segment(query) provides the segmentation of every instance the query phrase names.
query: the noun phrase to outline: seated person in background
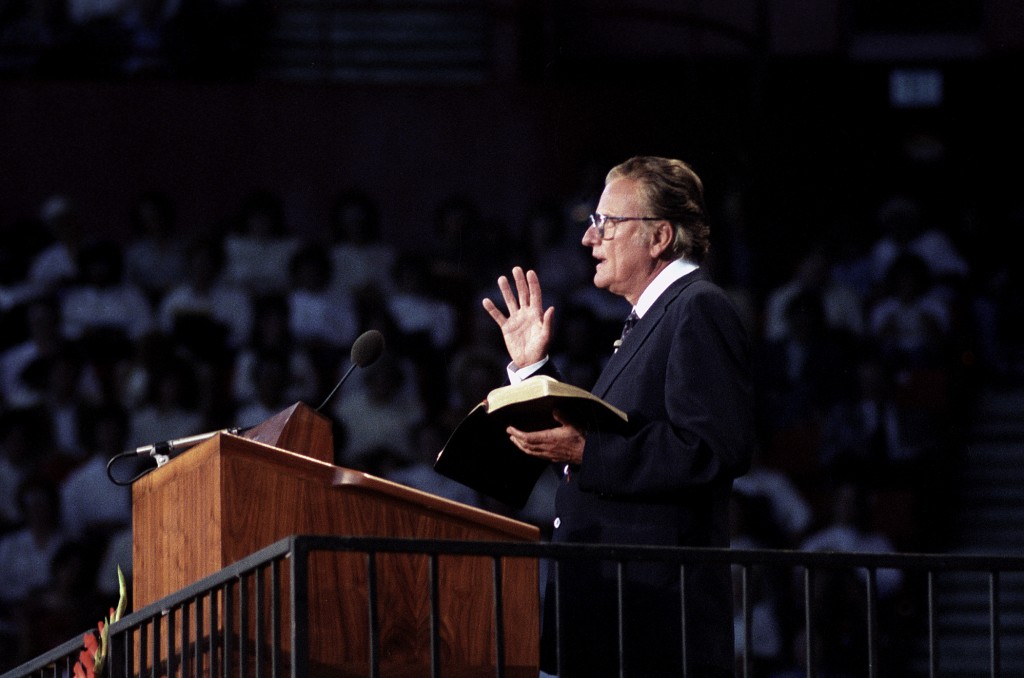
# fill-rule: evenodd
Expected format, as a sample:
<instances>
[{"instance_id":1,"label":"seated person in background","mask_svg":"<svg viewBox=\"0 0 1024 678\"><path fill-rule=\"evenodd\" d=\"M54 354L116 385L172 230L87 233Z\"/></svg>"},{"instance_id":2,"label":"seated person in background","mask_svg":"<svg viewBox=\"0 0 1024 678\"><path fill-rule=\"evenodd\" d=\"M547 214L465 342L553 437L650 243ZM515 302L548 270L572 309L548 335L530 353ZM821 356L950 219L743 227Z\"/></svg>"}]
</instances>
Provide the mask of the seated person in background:
<instances>
[{"instance_id":1,"label":"seated person in background","mask_svg":"<svg viewBox=\"0 0 1024 678\"><path fill-rule=\"evenodd\" d=\"M332 274L332 264L328 253L319 244L311 244L298 249L290 261L290 283L287 293L289 312L289 325L293 339L315 354L342 353L352 345L358 333L358 320L353 299L350 294L340 292L330 286Z\"/></svg>"},{"instance_id":2,"label":"seated person in background","mask_svg":"<svg viewBox=\"0 0 1024 678\"><path fill-rule=\"evenodd\" d=\"M254 191L247 196L240 207L234 229L224 237L224 278L253 295L282 292L287 288L290 259L299 246L299 240L290 233L282 200L277 194L268 190L262 189Z\"/></svg>"},{"instance_id":3,"label":"seated person in background","mask_svg":"<svg viewBox=\"0 0 1024 678\"><path fill-rule=\"evenodd\" d=\"M131 524L131 488L112 484L107 474L107 462L113 455L123 452L127 447L128 417L124 410L116 406L99 406L92 409L81 418L82 431L79 438L90 455L66 476L61 485L61 522L74 539L85 540L101 549L111 534Z\"/></svg>"},{"instance_id":4,"label":"seated person in background","mask_svg":"<svg viewBox=\"0 0 1024 678\"><path fill-rule=\"evenodd\" d=\"M881 348L889 363L897 368L910 369L943 365L951 336L952 314L946 298L935 284L933 276L924 260L916 254L901 254L893 261L885 277L884 295L869 309L869 334Z\"/></svg>"},{"instance_id":5,"label":"seated person in background","mask_svg":"<svg viewBox=\"0 0 1024 678\"><path fill-rule=\"evenodd\" d=\"M298 342L294 341L289 325L289 314L288 301L283 297L274 295L261 298L254 305L254 319L251 339L239 349L234 358L231 381L231 394L237 402L252 401L256 396L255 367L263 356L284 356L288 363L289 382L286 387L286 399L290 401L309 401L324 397L330 387L326 383L326 376L336 370L336 363L326 365L322 376L309 352Z\"/></svg>"},{"instance_id":6,"label":"seated person in background","mask_svg":"<svg viewBox=\"0 0 1024 678\"><path fill-rule=\"evenodd\" d=\"M70 286L62 296L61 314L64 337L71 340L94 339L98 342L107 342L111 336L132 341L137 340L151 329L153 322L153 313L148 298L138 286L123 279L123 257L119 245L111 242L99 242L84 249L79 258L80 282Z\"/></svg>"},{"instance_id":7,"label":"seated person in background","mask_svg":"<svg viewBox=\"0 0 1024 678\"><path fill-rule=\"evenodd\" d=\"M225 280L222 273L225 259L222 247L215 240L199 239L188 247L188 278L169 291L160 306L158 316L161 330L200 355L215 351L217 346L235 349L250 338L252 323L251 295L242 288Z\"/></svg>"},{"instance_id":8,"label":"seated person in background","mask_svg":"<svg viewBox=\"0 0 1024 678\"><path fill-rule=\"evenodd\" d=\"M0 571L3 575L0 579L0 610L24 601L33 590L50 584L52 580L50 562L56 553L69 539L61 523L60 497L57 485L52 481L40 476L34 476L25 479L17 489L16 499L20 513L23 517L22 527L0 537Z\"/></svg>"},{"instance_id":9,"label":"seated person in background","mask_svg":"<svg viewBox=\"0 0 1024 678\"><path fill-rule=\"evenodd\" d=\"M143 289L152 303L157 305L166 292L185 276L186 258L184 243L175 230L175 205L167 195L157 192L150 192L142 195L137 199L131 210L131 220L134 231L133 237L126 247L124 256L126 279Z\"/></svg>"},{"instance_id":10,"label":"seated person in background","mask_svg":"<svg viewBox=\"0 0 1024 678\"><path fill-rule=\"evenodd\" d=\"M343 465L358 470L367 468L373 452L382 447L390 450L405 463L416 458L410 442L413 429L423 421L425 409L417 393L404 387L406 377L401 364L393 354L389 353L363 371L364 389L341 393L332 410L346 430L346 448L343 455Z\"/></svg>"},{"instance_id":11,"label":"seated person in background","mask_svg":"<svg viewBox=\"0 0 1024 678\"><path fill-rule=\"evenodd\" d=\"M863 299L853 288L837 280L833 275L833 263L824 243L815 246L800 260L792 277L787 281L771 291L765 305L764 337L772 341L784 339L790 332L787 310L792 299L803 292L814 292L821 300L826 326L860 336L864 332Z\"/></svg>"},{"instance_id":12,"label":"seated person in background","mask_svg":"<svg viewBox=\"0 0 1024 678\"><path fill-rule=\"evenodd\" d=\"M384 291L390 291L393 287L391 273L396 257L395 248L381 238L379 215L376 205L367 194L357 190L343 191L336 199L331 211L328 231L332 264L332 277L331 286L343 294L354 294L358 289L371 284Z\"/></svg>"}]
</instances>

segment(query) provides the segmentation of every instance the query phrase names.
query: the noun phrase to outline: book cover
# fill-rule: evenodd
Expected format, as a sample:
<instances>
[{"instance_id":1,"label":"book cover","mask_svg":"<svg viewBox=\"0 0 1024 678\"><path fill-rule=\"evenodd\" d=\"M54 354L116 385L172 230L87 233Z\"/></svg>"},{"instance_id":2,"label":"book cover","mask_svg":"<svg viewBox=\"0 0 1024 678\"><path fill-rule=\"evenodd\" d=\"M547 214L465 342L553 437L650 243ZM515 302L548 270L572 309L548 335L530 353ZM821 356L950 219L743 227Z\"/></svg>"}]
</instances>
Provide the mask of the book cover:
<instances>
[{"instance_id":1,"label":"book cover","mask_svg":"<svg viewBox=\"0 0 1024 678\"><path fill-rule=\"evenodd\" d=\"M584 429L623 430L629 420L625 413L584 390L540 374L520 383L493 389L484 401L473 408L457 427L435 460L434 469L446 476L517 509L525 505L540 474L550 466L550 462L525 454L511 443L505 430L510 425L525 431L542 430L559 426L552 413L556 409L577 426Z\"/></svg>"}]
</instances>

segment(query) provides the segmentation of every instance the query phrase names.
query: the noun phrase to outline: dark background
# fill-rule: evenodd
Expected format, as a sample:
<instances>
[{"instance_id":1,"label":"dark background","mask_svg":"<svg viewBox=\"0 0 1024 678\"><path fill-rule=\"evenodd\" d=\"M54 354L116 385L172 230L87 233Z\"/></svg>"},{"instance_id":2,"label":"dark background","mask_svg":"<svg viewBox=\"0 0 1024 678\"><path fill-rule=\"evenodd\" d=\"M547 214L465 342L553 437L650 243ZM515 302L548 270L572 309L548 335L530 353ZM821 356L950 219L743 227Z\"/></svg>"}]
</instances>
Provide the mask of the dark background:
<instances>
[{"instance_id":1,"label":"dark background","mask_svg":"<svg viewBox=\"0 0 1024 678\"><path fill-rule=\"evenodd\" d=\"M241 64L211 50L207 63L172 64L146 73L127 73L105 66L10 69L0 86L0 226L31 212L53 192L66 192L80 204L84 224L96 231L122 232L128 225L127 202L144 190L161 189L177 201L180 229L204 229L227 214L253 187L268 187L284 196L291 226L300 232L322 228L328 203L341 187L361 186L380 202L386 234L410 245L429 237L428 216L440 200L459 193L480 201L485 217L515 229L536 200L572 192L589 162L604 168L636 152L685 157L705 176L712 203L730 181L743 181L751 192L751 236L774 248L790 236L805 237L840 210L861 221L906 177L905 142L925 134L945 144L943 176L957 205L992 214L986 238L1001 232L997 219L1016 198L1021 110L1016 95L1024 37L1024 12L1013 2L876 3L868 2L795 3L750 1L725 3L613 2L591 3L497 2L471 4L479 23L476 58L454 75L450 60L429 62L381 72L401 46L366 38L379 54L335 78L322 67L330 50L318 41L305 70L283 70L292 53L273 28L290 12L288 1L261 6L268 17L251 60ZM943 100L935 107L898 109L889 102L889 76L897 68L933 68L943 77ZM400 8L426 7L442 16L465 11L468 4L364 2L314 5L339 22L353 6L401 22Z\"/></svg>"}]
</instances>

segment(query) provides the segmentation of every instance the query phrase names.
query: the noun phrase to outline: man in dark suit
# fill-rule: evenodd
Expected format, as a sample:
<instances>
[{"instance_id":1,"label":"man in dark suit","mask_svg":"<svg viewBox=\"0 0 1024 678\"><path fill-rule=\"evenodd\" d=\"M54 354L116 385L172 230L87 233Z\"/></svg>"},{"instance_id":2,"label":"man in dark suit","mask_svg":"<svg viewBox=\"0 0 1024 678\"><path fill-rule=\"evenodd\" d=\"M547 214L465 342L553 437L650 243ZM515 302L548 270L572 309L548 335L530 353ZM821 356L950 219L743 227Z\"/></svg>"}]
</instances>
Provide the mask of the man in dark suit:
<instances>
[{"instance_id":1,"label":"man in dark suit","mask_svg":"<svg viewBox=\"0 0 1024 678\"><path fill-rule=\"evenodd\" d=\"M626 298L633 306L631 329L619 342L595 385L594 394L628 413L630 428L624 435L589 430L556 414L560 427L532 433L509 428L510 440L525 453L550 460L563 477L556 495L555 542L711 547L729 546L728 503L733 479L747 471L754 445L753 403L748 341L740 318L726 294L699 267L708 250L709 229L701 180L686 163L662 158L636 157L612 169L582 242L596 259L594 285ZM716 678L733 675L732 594L728 565L698 564L685 567L685 644L683 634L679 567L629 562L624 568L622 653L619 649L616 563L565 559L549 579L545 600L541 668L562 678L613 676L652 677ZM516 267L512 283L503 275L498 282L508 313L486 298L482 304L501 328L511 359L509 375L514 382L541 372L557 374L548 357L554 308L544 308L538 275Z\"/></svg>"}]
</instances>

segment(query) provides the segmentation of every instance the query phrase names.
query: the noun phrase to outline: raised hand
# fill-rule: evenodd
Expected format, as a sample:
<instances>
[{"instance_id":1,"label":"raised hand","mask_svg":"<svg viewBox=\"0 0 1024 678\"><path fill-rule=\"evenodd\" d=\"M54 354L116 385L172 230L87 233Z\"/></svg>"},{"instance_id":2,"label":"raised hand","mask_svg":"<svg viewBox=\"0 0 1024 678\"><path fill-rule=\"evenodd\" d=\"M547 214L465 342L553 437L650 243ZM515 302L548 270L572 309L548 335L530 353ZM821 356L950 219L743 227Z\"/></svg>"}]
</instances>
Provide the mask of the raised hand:
<instances>
[{"instance_id":1,"label":"raised hand","mask_svg":"<svg viewBox=\"0 0 1024 678\"><path fill-rule=\"evenodd\" d=\"M548 355L554 307L544 309L539 279L533 270L524 272L519 266L513 268L512 275L516 288L514 295L508 277L500 276L497 281L509 315L504 314L491 299L485 298L482 302L484 308L495 321L501 330L509 354L516 367L523 367L540 361Z\"/></svg>"}]
</instances>

